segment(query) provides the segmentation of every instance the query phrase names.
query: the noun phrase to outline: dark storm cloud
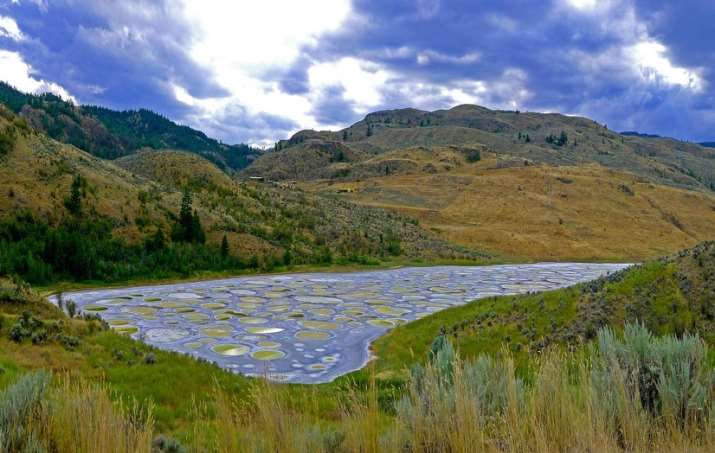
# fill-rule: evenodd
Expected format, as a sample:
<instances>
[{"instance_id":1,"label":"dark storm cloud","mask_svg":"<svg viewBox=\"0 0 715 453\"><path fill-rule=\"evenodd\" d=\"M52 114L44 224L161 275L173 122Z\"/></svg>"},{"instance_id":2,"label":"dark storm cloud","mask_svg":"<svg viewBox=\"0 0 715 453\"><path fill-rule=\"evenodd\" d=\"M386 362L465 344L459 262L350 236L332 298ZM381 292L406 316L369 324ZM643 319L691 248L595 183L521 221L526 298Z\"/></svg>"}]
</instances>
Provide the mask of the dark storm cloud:
<instances>
[{"instance_id":1,"label":"dark storm cloud","mask_svg":"<svg viewBox=\"0 0 715 453\"><path fill-rule=\"evenodd\" d=\"M308 69L315 64L335 62L348 57L371 63L391 76L380 89L381 101L374 109L414 106L431 109L452 107L457 101L452 92L458 89L490 107L556 111L586 115L619 130L631 129L695 140L715 139L715 41L711 37L715 20L715 2L708 0L602 0L580 9L568 5L568 0L354 0L351 18L338 31L303 49L300 56L288 65L261 74L262 80L273 83L283 93L305 97L311 105L313 118L320 124L346 124L365 115L358 102L347 97L343 85L311 87ZM229 93L216 82L210 68L199 67L188 54L194 31L190 22L174 13L171 1L63 1L48 2L44 9L26 1L0 9L0 15L10 13L28 39L17 44L3 39L0 47L19 50L42 78L60 84L82 101L123 108L144 106L199 127L227 141L256 141L277 139L305 126L278 114L259 113L231 103L208 119L196 108L177 101L170 84L178 84L196 99L228 97ZM665 50L660 55L671 67L648 67L653 62L639 62L635 47L640 43L662 44ZM674 68L697 75L698 83L690 85L667 75Z\"/></svg>"}]
</instances>

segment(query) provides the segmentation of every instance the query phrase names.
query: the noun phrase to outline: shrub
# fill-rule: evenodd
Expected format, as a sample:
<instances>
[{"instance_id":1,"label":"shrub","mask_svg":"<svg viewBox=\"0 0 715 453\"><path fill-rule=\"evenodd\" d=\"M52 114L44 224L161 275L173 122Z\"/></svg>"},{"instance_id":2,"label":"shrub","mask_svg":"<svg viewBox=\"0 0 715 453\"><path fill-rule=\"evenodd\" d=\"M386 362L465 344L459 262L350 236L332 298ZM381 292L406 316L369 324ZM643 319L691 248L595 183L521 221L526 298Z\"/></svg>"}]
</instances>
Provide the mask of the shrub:
<instances>
[{"instance_id":1,"label":"shrub","mask_svg":"<svg viewBox=\"0 0 715 453\"><path fill-rule=\"evenodd\" d=\"M152 452L161 453L186 453L187 449L181 445L178 441L170 437L166 437L161 435L152 440Z\"/></svg>"},{"instance_id":2,"label":"shrub","mask_svg":"<svg viewBox=\"0 0 715 453\"><path fill-rule=\"evenodd\" d=\"M472 163L473 163L477 162L481 160L481 155L479 150L473 149L469 149L466 154L466 158L467 162Z\"/></svg>"},{"instance_id":3,"label":"shrub","mask_svg":"<svg viewBox=\"0 0 715 453\"><path fill-rule=\"evenodd\" d=\"M0 396L0 451L38 451L31 448L38 443L32 432L28 431L26 423L29 416L40 404L50 381L50 376L43 371L22 376L16 383L5 390Z\"/></svg>"},{"instance_id":4,"label":"shrub","mask_svg":"<svg viewBox=\"0 0 715 453\"><path fill-rule=\"evenodd\" d=\"M0 157L1 157L7 154L14 148L16 140L14 129L6 128L0 132Z\"/></svg>"}]
</instances>

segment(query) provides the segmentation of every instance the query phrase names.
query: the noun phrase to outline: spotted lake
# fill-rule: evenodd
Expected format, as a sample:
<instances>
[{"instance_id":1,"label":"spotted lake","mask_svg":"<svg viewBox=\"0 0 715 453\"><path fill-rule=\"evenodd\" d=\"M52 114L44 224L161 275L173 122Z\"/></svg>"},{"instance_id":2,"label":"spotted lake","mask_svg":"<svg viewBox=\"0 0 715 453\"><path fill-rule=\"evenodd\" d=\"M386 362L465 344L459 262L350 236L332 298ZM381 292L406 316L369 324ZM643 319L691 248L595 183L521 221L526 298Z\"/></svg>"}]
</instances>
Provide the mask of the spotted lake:
<instances>
[{"instance_id":1,"label":"spotted lake","mask_svg":"<svg viewBox=\"0 0 715 453\"><path fill-rule=\"evenodd\" d=\"M435 312L485 297L555 289L594 279L625 267L619 264L543 263L539 264L466 267L450 266L409 268L349 273L309 273L244 277L198 282L65 293L64 298L76 302L82 312L99 314L114 329L160 348L202 357L222 367L245 375L266 376L277 381L301 383L323 383L364 366L369 358L369 344L394 326L427 316Z\"/></svg>"}]
</instances>

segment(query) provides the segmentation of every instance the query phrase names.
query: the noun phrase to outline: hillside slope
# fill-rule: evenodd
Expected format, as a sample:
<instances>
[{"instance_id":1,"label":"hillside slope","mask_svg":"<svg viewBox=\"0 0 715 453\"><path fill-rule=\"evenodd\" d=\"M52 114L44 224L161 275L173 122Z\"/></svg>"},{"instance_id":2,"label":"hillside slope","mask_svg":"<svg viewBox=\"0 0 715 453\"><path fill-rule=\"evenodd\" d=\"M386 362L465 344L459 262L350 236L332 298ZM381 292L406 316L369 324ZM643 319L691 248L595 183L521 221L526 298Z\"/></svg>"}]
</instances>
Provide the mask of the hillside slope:
<instances>
[{"instance_id":1,"label":"hillside slope","mask_svg":"<svg viewBox=\"0 0 715 453\"><path fill-rule=\"evenodd\" d=\"M105 161L69 145L64 145L28 127L22 120L5 109L0 116L0 134L13 139L0 155L0 177L4 182L0 197L0 221L12 222L28 213L53 228L61 225L69 219L109 223L113 237L123 242L141 245L161 231L164 238L170 238L179 219L183 190L193 192L193 210L203 226L208 245L218 248L225 236L231 254L243 260L265 265L343 262L376 262L382 259L483 259L486 255L449 244L422 229L409 219L380 209L354 206L346 202L275 187L241 184L230 178L210 162L194 154L172 151L146 151L115 161ZM17 228L30 235L28 220L22 220L22 227L9 223L2 228L0 240L19 241ZM74 182L80 180L81 186L78 197L83 209L80 216L72 215L67 204ZM16 269L23 269L24 264L15 264ZM41 235L38 240L45 240L47 235Z\"/></svg>"},{"instance_id":2,"label":"hillside slope","mask_svg":"<svg viewBox=\"0 0 715 453\"><path fill-rule=\"evenodd\" d=\"M449 309L418 321L396 328L373 344L377 358L376 367L383 377L401 374L406 366L418 358L426 357L434 338L444 331L459 349L463 357L473 357L483 353L497 353L504 345L522 359L551 345L566 345L575 346L594 339L599 329L607 325L619 329L626 323L642 323L652 332L658 335L691 333L700 335L709 344L715 344L715 242L705 242L685 251L626 269L593 282L566 289L527 295L490 298L476 301L464 306Z\"/></svg>"},{"instance_id":3,"label":"hillside slope","mask_svg":"<svg viewBox=\"0 0 715 453\"><path fill-rule=\"evenodd\" d=\"M142 148L159 149L170 148L179 149L195 153L213 162L226 171L232 171L246 167L261 151L245 145L226 145L208 137L202 132L175 123L160 115L145 109L119 112L97 106L76 106L52 94L33 95L20 92L6 83L0 82L0 101L23 118L34 128L61 142L70 144L101 158L112 159L131 154Z\"/></svg>"},{"instance_id":4,"label":"hillside slope","mask_svg":"<svg viewBox=\"0 0 715 453\"><path fill-rule=\"evenodd\" d=\"M556 114L524 113L509 111L496 111L473 105L462 105L451 109L429 112L412 109L393 110L371 113L362 120L341 131L333 132L301 131L291 138L277 143L275 151L267 153L246 169L245 173L279 179L354 178L347 163L355 163L387 151L417 147L439 147L448 146L485 147L491 152L549 165L579 165L594 163L646 177L658 183L680 187L710 189L715 186L715 151L697 145L664 138L648 138L618 134L589 119ZM319 169L328 166L317 173L304 168ZM302 161L299 169L295 169L295 161Z\"/></svg>"},{"instance_id":5,"label":"hillside slope","mask_svg":"<svg viewBox=\"0 0 715 453\"><path fill-rule=\"evenodd\" d=\"M626 172L613 170L594 164L575 166L526 165L523 160L480 151L474 148L445 147L441 148L413 148L382 153L352 166L353 172L362 177L354 181L322 180L298 184L307 191L324 193L363 205L385 208L409 216L447 241L474 248L495 251L508 255L533 260L614 260L637 261L674 252L715 236L715 197L706 191L691 191L658 184ZM470 156L480 159L470 163Z\"/></svg>"}]
</instances>

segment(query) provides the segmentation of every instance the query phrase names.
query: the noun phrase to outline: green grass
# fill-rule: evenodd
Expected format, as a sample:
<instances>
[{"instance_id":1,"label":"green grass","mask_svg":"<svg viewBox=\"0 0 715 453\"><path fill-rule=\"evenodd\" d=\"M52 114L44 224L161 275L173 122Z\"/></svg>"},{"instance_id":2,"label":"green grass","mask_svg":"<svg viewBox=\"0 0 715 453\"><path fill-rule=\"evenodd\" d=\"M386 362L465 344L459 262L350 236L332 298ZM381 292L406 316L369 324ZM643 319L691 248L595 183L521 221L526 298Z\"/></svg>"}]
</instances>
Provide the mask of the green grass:
<instances>
[{"instance_id":1,"label":"green grass","mask_svg":"<svg viewBox=\"0 0 715 453\"><path fill-rule=\"evenodd\" d=\"M518 365L526 362L531 355L553 345L573 347L592 339L600 328L609 325L618 328L628 322L640 322L657 335L681 334L685 332L696 332L711 344L715 343L715 301L707 295L714 294L710 277L715 264L715 243L704 243L683 256L653 261L593 282L569 288L535 294L486 298L463 306L451 308L414 322L395 328L372 344L372 349L377 357L374 365L379 375L387 378L402 377L408 366L426 356L433 339L444 330L464 357L470 358L482 353L498 353L504 346L513 353Z\"/></svg>"},{"instance_id":2,"label":"green grass","mask_svg":"<svg viewBox=\"0 0 715 453\"><path fill-rule=\"evenodd\" d=\"M715 280L709 277L715 267L715 243L706 243L678 256L650 262L590 283L571 288L529 295L489 298L443 311L426 318L394 329L373 344L376 359L367 368L342 377L332 383L317 386L281 385L281 392L297 401L310 401L310 417L332 427L351 398L363 400L373 394L381 417L389 419L409 380L409 369L416 363L424 363L435 338L443 331L466 361L482 355L513 357L517 377L534 384L537 374L535 358L544 350L581 351L603 326L613 326L618 332L625 323L639 321L658 335L693 332L712 345L714 331L712 297ZM7 387L28 371L47 368L56 375L105 384L115 400L137 401L145 407L153 406L156 430L188 442L196 437L193 422L200 407L211 420L220 408L215 401L217 387L229 399L249 402L257 381L224 371L209 363L178 354L159 350L102 328L97 321L64 318L55 308L35 297L27 295L24 300L0 301L0 312L5 319L0 334L0 389ZM27 340L18 344L8 338L8 330L23 311L29 311L44 320L59 322L63 332L80 338L79 346L70 350L52 339L41 345ZM715 365L715 355L711 350L706 363ZM17 294L14 289L1 294Z\"/></svg>"}]
</instances>

